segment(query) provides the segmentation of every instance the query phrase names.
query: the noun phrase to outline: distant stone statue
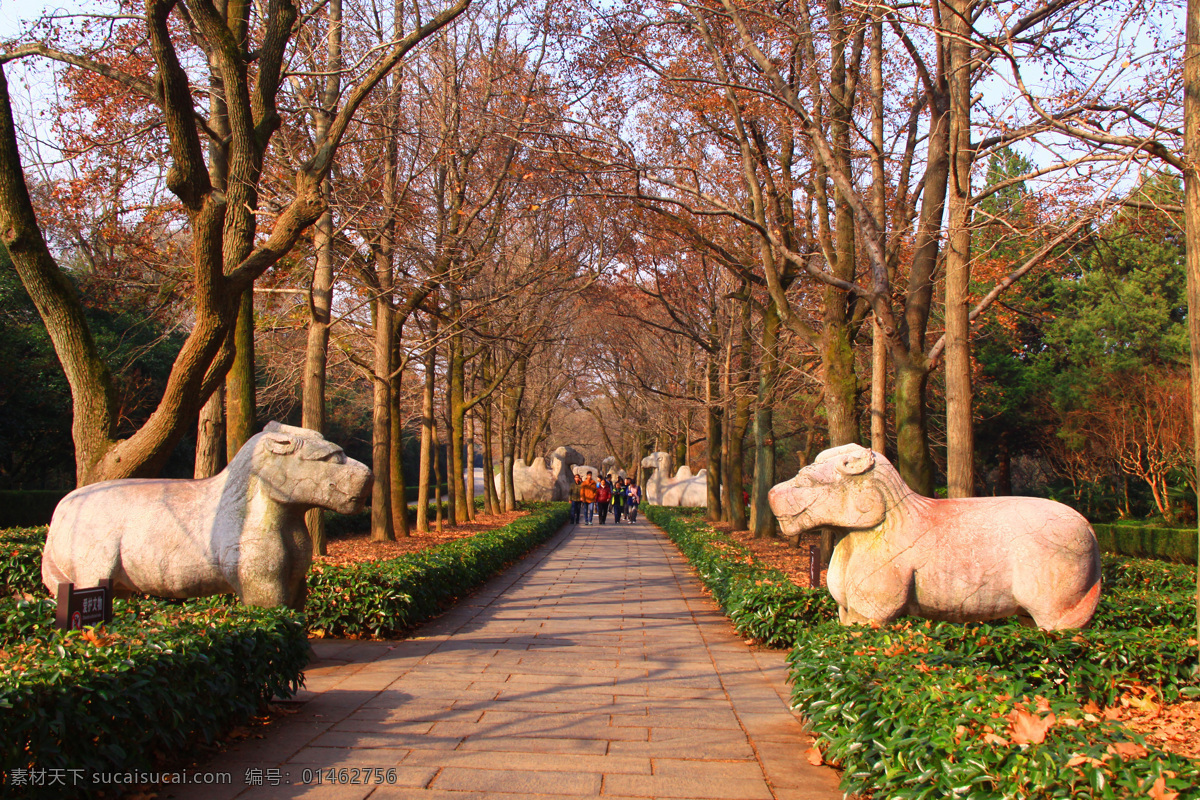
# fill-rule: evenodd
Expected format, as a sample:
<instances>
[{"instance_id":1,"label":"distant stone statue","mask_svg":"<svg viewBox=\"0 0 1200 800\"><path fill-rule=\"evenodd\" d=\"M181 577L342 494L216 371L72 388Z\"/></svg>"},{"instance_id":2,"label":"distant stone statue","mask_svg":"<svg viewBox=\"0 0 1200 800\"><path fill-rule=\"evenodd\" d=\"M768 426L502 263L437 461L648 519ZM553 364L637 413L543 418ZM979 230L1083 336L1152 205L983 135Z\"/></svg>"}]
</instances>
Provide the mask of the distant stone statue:
<instances>
[{"instance_id":1,"label":"distant stone statue","mask_svg":"<svg viewBox=\"0 0 1200 800\"><path fill-rule=\"evenodd\" d=\"M303 519L306 511L317 506L345 514L360 512L370 492L371 471L313 430L270 422L262 432L250 438L225 470L210 478L197 480L132 479L101 482L74 490L59 503L53 515L42 561L43 581L53 596L59 582L72 582L81 587L92 587L101 579L111 579L119 596L139 592L161 597L188 598L234 592L245 605L302 609L313 547Z\"/></svg>"},{"instance_id":2,"label":"distant stone statue","mask_svg":"<svg viewBox=\"0 0 1200 800\"><path fill-rule=\"evenodd\" d=\"M589 474L594 480L599 477L600 471L595 467L584 465L573 465L571 468L573 474L585 479Z\"/></svg>"},{"instance_id":3,"label":"distant stone statue","mask_svg":"<svg viewBox=\"0 0 1200 800\"><path fill-rule=\"evenodd\" d=\"M602 460L601 474L614 481L619 478L623 478L627 477L626 471L622 469L617 468L616 463L616 457L609 455Z\"/></svg>"},{"instance_id":4,"label":"distant stone statue","mask_svg":"<svg viewBox=\"0 0 1200 800\"><path fill-rule=\"evenodd\" d=\"M675 476L671 478L672 458L668 452L658 451L646 456L641 463L642 467L654 470L645 482L644 491L645 500L652 505L679 507L706 507L708 498L707 491L707 470L703 469L693 475L689 467L683 466Z\"/></svg>"},{"instance_id":5,"label":"distant stone statue","mask_svg":"<svg viewBox=\"0 0 1200 800\"><path fill-rule=\"evenodd\" d=\"M515 499L519 502L543 502L567 500L573 480L572 466L584 463L584 456L572 447L564 446L556 449L550 453L549 465L546 458L541 457L535 458L532 464L525 466L525 462L519 459L514 462L513 475ZM502 475L498 473L494 479L497 492L503 492Z\"/></svg>"},{"instance_id":6,"label":"distant stone statue","mask_svg":"<svg viewBox=\"0 0 1200 800\"><path fill-rule=\"evenodd\" d=\"M843 624L891 621L903 615L960 622L991 620L1015 615L1028 616L1042 629L1077 629L1089 623L1102 591L1098 544L1087 520L1073 509L1051 500L1027 497L991 497L942 500L925 498L911 491L885 456L852 443L825 451L790 480L776 485L769 494L770 505L786 535L796 535L811 528L832 527L840 532L828 573L828 585Z\"/></svg>"}]
</instances>

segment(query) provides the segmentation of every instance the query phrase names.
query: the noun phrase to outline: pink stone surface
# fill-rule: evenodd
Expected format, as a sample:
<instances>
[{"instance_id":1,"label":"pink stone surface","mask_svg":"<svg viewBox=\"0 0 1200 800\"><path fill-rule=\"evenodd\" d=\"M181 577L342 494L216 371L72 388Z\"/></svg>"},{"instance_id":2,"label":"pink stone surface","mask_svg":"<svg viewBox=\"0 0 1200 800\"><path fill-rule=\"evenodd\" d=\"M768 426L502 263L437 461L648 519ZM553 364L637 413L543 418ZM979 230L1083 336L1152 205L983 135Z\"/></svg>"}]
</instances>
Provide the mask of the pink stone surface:
<instances>
[{"instance_id":1,"label":"pink stone surface","mask_svg":"<svg viewBox=\"0 0 1200 800\"><path fill-rule=\"evenodd\" d=\"M942 500L926 498L911 491L885 456L852 443L825 451L790 480L774 486L768 498L786 536L820 527L833 527L837 541L828 573L828 584L843 624L890 621L904 615L951 621L984 621L1018 615L1030 618L1043 629L1076 629L1089 623L1099 599L1101 584L1099 550L1092 528L1082 515L1065 505L1045 499L1028 497L994 497Z\"/></svg>"},{"instance_id":2,"label":"pink stone surface","mask_svg":"<svg viewBox=\"0 0 1200 800\"><path fill-rule=\"evenodd\" d=\"M370 491L371 470L314 431L272 422L245 444L227 468L212 478L197 480L115 480L84 486L67 495L55 509L43 555L42 580L53 595L59 582L72 582L81 587L95 586L100 579L112 579L119 594L141 592L157 596L183 598L233 593L248 605L302 607L313 547L303 517L308 508L320 507L346 514L360 512Z\"/></svg>"}]
</instances>

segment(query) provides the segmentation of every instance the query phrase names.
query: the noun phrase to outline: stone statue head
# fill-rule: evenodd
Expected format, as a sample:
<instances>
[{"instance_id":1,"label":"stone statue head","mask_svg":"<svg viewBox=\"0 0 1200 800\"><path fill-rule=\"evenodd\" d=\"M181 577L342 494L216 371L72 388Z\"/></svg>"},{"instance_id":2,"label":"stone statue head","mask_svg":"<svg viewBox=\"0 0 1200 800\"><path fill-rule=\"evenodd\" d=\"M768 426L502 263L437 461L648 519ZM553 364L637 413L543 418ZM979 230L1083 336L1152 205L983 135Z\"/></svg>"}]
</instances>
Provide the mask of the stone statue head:
<instances>
[{"instance_id":1,"label":"stone statue head","mask_svg":"<svg viewBox=\"0 0 1200 800\"><path fill-rule=\"evenodd\" d=\"M641 464L643 468L660 471L664 477L669 478L671 465L673 460L671 454L663 451L658 451L650 454L642 459Z\"/></svg>"},{"instance_id":2,"label":"stone statue head","mask_svg":"<svg viewBox=\"0 0 1200 800\"><path fill-rule=\"evenodd\" d=\"M801 469L795 477L772 488L768 499L785 535L793 536L811 528L827 526L855 530L874 528L883 522L887 509L888 481L881 479L880 472L896 472L889 461L882 455L856 444L850 444L826 450L819 454L812 464Z\"/></svg>"},{"instance_id":3,"label":"stone statue head","mask_svg":"<svg viewBox=\"0 0 1200 800\"><path fill-rule=\"evenodd\" d=\"M258 434L250 439L235 458L235 464L248 452L250 475L273 500L285 505L327 508L341 514L355 514L362 509L370 492L371 470L361 463L346 456L342 448L330 442L314 430L285 425L272 421Z\"/></svg>"}]
</instances>

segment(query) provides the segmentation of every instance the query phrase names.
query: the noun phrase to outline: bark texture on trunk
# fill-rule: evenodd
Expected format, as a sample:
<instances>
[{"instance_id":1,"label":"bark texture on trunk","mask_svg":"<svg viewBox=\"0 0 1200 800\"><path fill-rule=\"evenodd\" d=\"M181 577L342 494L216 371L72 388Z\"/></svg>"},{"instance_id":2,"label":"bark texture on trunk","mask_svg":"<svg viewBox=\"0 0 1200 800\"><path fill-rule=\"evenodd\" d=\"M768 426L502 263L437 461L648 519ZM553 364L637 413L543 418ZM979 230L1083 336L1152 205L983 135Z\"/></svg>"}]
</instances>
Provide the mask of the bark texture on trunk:
<instances>
[{"instance_id":1,"label":"bark texture on trunk","mask_svg":"<svg viewBox=\"0 0 1200 800\"><path fill-rule=\"evenodd\" d=\"M710 521L720 521L723 517L724 512L721 492L723 480L722 460L723 446L723 412L720 400L720 389L719 350L713 349L708 356L706 375L706 403L707 407L706 420L707 500L708 504L707 517Z\"/></svg>"},{"instance_id":2,"label":"bark texture on trunk","mask_svg":"<svg viewBox=\"0 0 1200 800\"><path fill-rule=\"evenodd\" d=\"M419 532L426 534L429 530L428 510L431 497L432 459L436 457L434 450L434 390L436 359L436 352L431 343L424 356L424 382L422 398L422 416L418 496L416 514L416 527Z\"/></svg>"},{"instance_id":3,"label":"bark texture on trunk","mask_svg":"<svg viewBox=\"0 0 1200 800\"><path fill-rule=\"evenodd\" d=\"M754 538L770 537L775 534L776 521L768 502L768 493L775 483L775 446L772 403L778 371L778 340L780 317L775 305L771 302L764 313L761 362L759 372L758 407L755 413L754 431L755 443L755 464L752 502L753 514L751 522Z\"/></svg>"},{"instance_id":4,"label":"bark texture on trunk","mask_svg":"<svg viewBox=\"0 0 1200 800\"><path fill-rule=\"evenodd\" d=\"M928 374L924 368L897 364L895 381L898 470L903 480L916 492L927 497L932 497L934 492L934 476L932 460L929 455L925 395Z\"/></svg>"},{"instance_id":5,"label":"bark texture on trunk","mask_svg":"<svg viewBox=\"0 0 1200 800\"><path fill-rule=\"evenodd\" d=\"M380 269L380 277L390 279L375 302L375 318L372 420L372 463L373 477L371 508L371 541L395 541L391 505L391 450L392 428L391 417L392 401L391 392L392 388L393 318L394 312L391 301L390 275Z\"/></svg>"},{"instance_id":6,"label":"bark texture on trunk","mask_svg":"<svg viewBox=\"0 0 1200 800\"><path fill-rule=\"evenodd\" d=\"M1188 324L1191 353L1191 376L1192 424L1194 449L1193 468L1200 477L1200 0L1188 0L1187 9L1184 62L1185 155L1188 168L1185 172L1185 225L1188 309ZM1200 564L1198 564L1196 589L1197 623L1197 639L1200 639Z\"/></svg>"},{"instance_id":7,"label":"bark texture on trunk","mask_svg":"<svg viewBox=\"0 0 1200 800\"><path fill-rule=\"evenodd\" d=\"M255 418L256 399L254 365L254 315L253 288L247 288L241 296L234 336L235 356L225 380L226 400L226 461L231 461L246 442L254 433L257 426Z\"/></svg>"},{"instance_id":8,"label":"bark texture on trunk","mask_svg":"<svg viewBox=\"0 0 1200 800\"><path fill-rule=\"evenodd\" d=\"M973 157L970 126L971 80L970 28L971 0L947 0L943 16L947 30L950 68L950 182L947 209L948 228L945 261L945 379L947 442L947 495L952 498L971 497L974 493L974 456L969 315L969 294L971 247L970 175Z\"/></svg>"},{"instance_id":9,"label":"bark texture on trunk","mask_svg":"<svg viewBox=\"0 0 1200 800\"><path fill-rule=\"evenodd\" d=\"M197 441L194 470L194 478L200 479L210 477L220 472L226 464L225 455L226 445L224 427L224 396L223 387L219 387L210 397L201 410L197 430Z\"/></svg>"}]
</instances>

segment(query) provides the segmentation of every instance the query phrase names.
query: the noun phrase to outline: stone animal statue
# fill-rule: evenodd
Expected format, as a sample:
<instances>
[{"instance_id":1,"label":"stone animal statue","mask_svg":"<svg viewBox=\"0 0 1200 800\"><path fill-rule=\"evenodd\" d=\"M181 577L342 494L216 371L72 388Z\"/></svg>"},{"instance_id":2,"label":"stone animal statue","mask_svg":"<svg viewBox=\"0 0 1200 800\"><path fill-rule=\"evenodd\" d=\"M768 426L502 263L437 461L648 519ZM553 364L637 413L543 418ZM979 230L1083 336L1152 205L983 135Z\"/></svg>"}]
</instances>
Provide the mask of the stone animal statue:
<instances>
[{"instance_id":1,"label":"stone animal statue","mask_svg":"<svg viewBox=\"0 0 1200 800\"><path fill-rule=\"evenodd\" d=\"M594 467L583 465L573 465L571 469L573 474L585 479L589 474L595 481L600 474L600 471Z\"/></svg>"},{"instance_id":2,"label":"stone animal statue","mask_svg":"<svg viewBox=\"0 0 1200 800\"><path fill-rule=\"evenodd\" d=\"M347 515L361 510L370 493L372 471L315 431L271 422L262 432L250 438L225 470L208 479L134 479L107 481L82 487L68 494L55 509L43 554L42 579L53 596L59 582L72 582L81 587L96 586L99 579L111 579L118 595L140 592L161 597L188 598L233 592L246 605L303 609L312 545L303 517L306 511L317 506Z\"/></svg>"},{"instance_id":3,"label":"stone animal statue","mask_svg":"<svg viewBox=\"0 0 1200 800\"><path fill-rule=\"evenodd\" d=\"M645 482L644 491L645 500L653 505L680 507L707 507L707 470L702 469L693 476L689 467L683 466L675 476L671 478L672 458L668 452L658 451L646 456L641 463L642 467L654 470Z\"/></svg>"},{"instance_id":4,"label":"stone animal statue","mask_svg":"<svg viewBox=\"0 0 1200 800\"><path fill-rule=\"evenodd\" d=\"M616 465L616 458L613 456L607 456L602 461L601 473L614 481L618 479L627 477L626 471L622 469L618 469Z\"/></svg>"},{"instance_id":5,"label":"stone animal statue","mask_svg":"<svg viewBox=\"0 0 1200 800\"><path fill-rule=\"evenodd\" d=\"M906 614L935 620L984 621L1017 615L1028 617L1042 629L1071 629L1086 626L1095 611L1101 591L1100 557L1096 538L1087 520L1073 509L1051 500L1027 497L992 497L940 500L922 497L911 490L884 456L854 443L824 451L793 478L772 488L768 500L786 535L793 536L812 528L833 527L838 536L828 573L828 585L843 624L890 621Z\"/></svg>"},{"instance_id":6,"label":"stone animal statue","mask_svg":"<svg viewBox=\"0 0 1200 800\"><path fill-rule=\"evenodd\" d=\"M549 465L546 458L535 458L531 465L525 466L523 460L514 461L513 476L515 499L520 502L544 502L565 500L569 499L570 488L573 483L573 466L583 464L584 458L580 452L569 446L562 446L549 453ZM497 492L502 493L502 474L497 474L494 479Z\"/></svg>"}]
</instances>

